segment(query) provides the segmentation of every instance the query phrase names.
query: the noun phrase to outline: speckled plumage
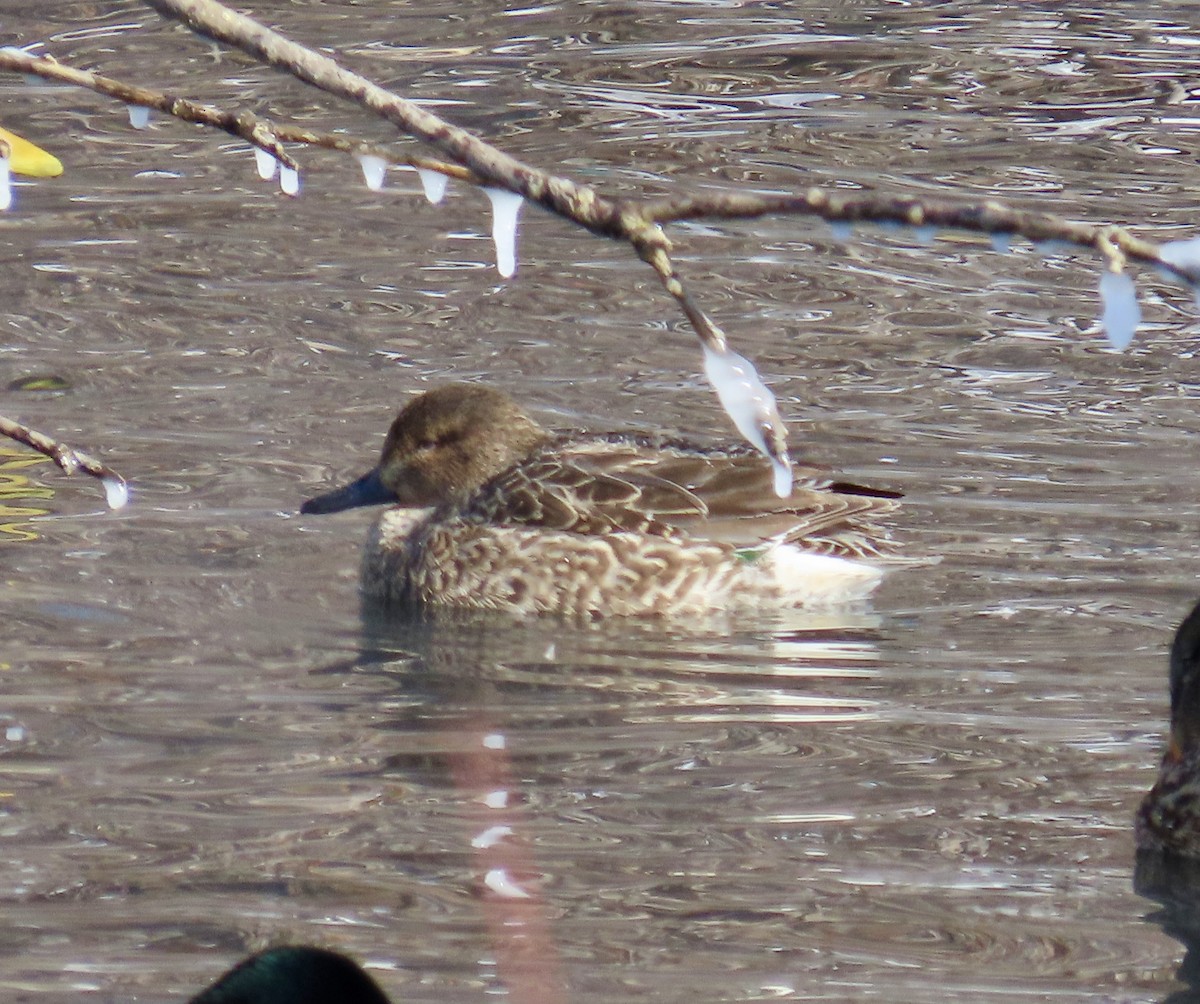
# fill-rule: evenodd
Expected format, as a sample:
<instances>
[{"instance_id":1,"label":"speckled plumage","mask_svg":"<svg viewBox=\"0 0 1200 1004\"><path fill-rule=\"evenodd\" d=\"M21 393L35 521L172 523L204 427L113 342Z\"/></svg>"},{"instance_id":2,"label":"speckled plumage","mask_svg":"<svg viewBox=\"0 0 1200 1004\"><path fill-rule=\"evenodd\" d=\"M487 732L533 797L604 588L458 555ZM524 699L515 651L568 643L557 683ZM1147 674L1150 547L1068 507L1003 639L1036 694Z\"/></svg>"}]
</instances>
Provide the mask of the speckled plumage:
<instances>
[{"instance_id":1,"label":"speckled plumage","mask_svg":"<svg viewBox=\"0 0 1200 1004\"><path fill-rule=\"evenodd\" d=\"M881 571L872 561L891 547L877 520L895 507L896 494L842 483L815 469L798 470L792 497L776 498L769 463L748 448L713 449L637 436L556 436L541 428L500 391L453 383L410 401L393 423L378 467L353 485L305 503L302 512L324 512L372 502L393 502L371 532L364 555L362 585L365 595L406 607L449 606L574 617L637 616L674 617L762 605L818 607L843 604L864 598L879 582Z\"/></svg>"},{"instance_id":2,"label":"speckled plumage","mask_svg":"<svg viewBox=\"0 0 1200 1004\"><path fill-rule=\"evenodd\" d=\"M1200 607L1199 603L1181 624L1174 638L1170 655L1170 686L1171 720L1167 750L1164 754L1156 782L1141 804L1135 820L1136 843L1139 851L1158 852L1200 860Z\"/></svg>"}]
</instances>

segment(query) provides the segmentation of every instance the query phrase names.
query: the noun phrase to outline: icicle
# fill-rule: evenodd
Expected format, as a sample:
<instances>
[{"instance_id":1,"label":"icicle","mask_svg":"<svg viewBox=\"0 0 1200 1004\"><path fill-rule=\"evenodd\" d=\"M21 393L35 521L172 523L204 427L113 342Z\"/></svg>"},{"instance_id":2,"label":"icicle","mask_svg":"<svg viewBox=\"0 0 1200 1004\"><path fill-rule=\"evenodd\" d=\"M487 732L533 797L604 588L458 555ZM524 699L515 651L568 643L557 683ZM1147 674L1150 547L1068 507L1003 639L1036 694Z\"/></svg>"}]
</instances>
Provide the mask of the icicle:
<instances>
[{"instance_id":1,"label":"icicle","mask_svg":"<svg viewBox=\"0 0 1200 1004\"><path fill-rule=\"evenodd\" d=\"M257 170L259 175L262 180L269 180L273 178L279 166L277 158L270 152L260 147L255 146L254 150Z\"/></svg>"},{"instance_id":2,"label":"icicle","mask_svg":"<svg viewBox=\"0 0 1200 1004\"><path fill-rule=\"evenodd\" d=\"M928 225L914 227L914 235L916 240L920 243L926 245L933 244L937 236L937 230L934 226Z\"/></svg>"},{"instance_id":3,"label":"icicle","mask_svg":"<svg viewBox=\"0 0 1200 1004\"><path fill-rule=\"evenodd\" d=\"M363 154L358 157L367 187L373 191L378 191L382 189L384 184L388 163L385 159L376 155Z\"/></svg>"},{"instance_id":4,"label":"icicle","mask_svg":"<svg viewBox=\"0 0 1200 1004\"><path fill-rule=\"evenodd\" d=\"M115 510L125 507L129 500L129 491L126 482L118 476L106 476L101 479L105 491L107 503L110 509Z\"/></svg>"},{"instance_id":5,"label":"icicle","mask_svg":"<svg viewBox=\"0 0 1200 1004\"><path fill-rule=\"evenodd\" d=\"M127 109L130 124L134 129L141 130L147 128L149 123L151 109L145 106L134 104L128 104Z\"/></svg>"},{"instance_id":6,"label":"icicle","mask_svg":"<svg viewBox=\"0 0 1200 1004\"><path fill-rule=\"evenodd\" d=\"M1189 277L1188 283L1196 300L1197 306L1200 307L1200 284L1193 277L1200 279L1200 237L1191 239L1167 242L1160 246L1160 256L1163 261L1183 270ZM1179 276L1174 273L1166 273L1167 277L1179 281Z\"/></svg>"},{"instance_id":7,"label":"icicle","mask_svg":"<svg viewBox=\"0 0 1200 1004\"><path fill-rule=\"evenodd\" d=\"M1159 249L1160 257L1163 261L1194 274L1200 275L1200 238L1173 241L1162 244Z\"/></svg>"},{"instance_id":8,"label":"icicle","mask_svg":"<svg viewBox=\"0 0 1200 1004\"><path fill-rule=\"evenodd\" d=\"M777 497L786 498L791 495L793 483L793 476L790 464L777 459L771 458L773 473L773 486Z\"/></svg>"},{"instance_id":9,"label":"icicle","mask_svg":"<svg viewBox=\"0 0 1200 1004\"><path fill-rule=\"evenodd\" d=\"M1012 233L994 232L989 235L992 248L996 253L1005 254L1009 252L1011 248Z\"/></svg>"},{"instance_id":10,"label":"icicle","mask_svg":"<svg viewBox=\"0 0 1200 1004\"><path fill-rule=\"evenodd\" d=\"M437 204L441 202L445 194L449 180L447 176L441 173L422 168L417 168L417 172L422 184L425 196L430 203Z\"/></svg>"},{"instance_id":11,"label":"icicle","mask_svg":"<svg viewBox=\"0 0 1200 1004\"><path fill-rule=\"evenodd\" d=\"M10 208L12 204L12 196L11 175L8 157L0 157L0 212Z\"/></svg>"},{"instance_id":12,"label":"icicle","mask_svg":"<svg viewBox=\"0 0 1200 1004\"><path fill-rule=\"evenodd\" d=\"M493 217L492 237L495 245L497 269L501 276L508 278L516 272L516 236L518 213L524 201L523 196L505 190L485 187L483 190L491 202Z\"/></svg>"},{"instance_id":13,"label":"icicle","mask_svg":"<svg viewBox=\"0 0 1200 1004\"><path fill-rule=\"evenodd\" d=\"M294 168L281 164L279 172L279 183L281 191L288 196L298 196L300 189L300 181L299 172Z\"/></svg>"},{"instance_id":14,"label":"icicle","mask_svg":"<svg viewBox=\"0 0 1200 1004\"><path fill-rule=\"evenodd\" d=\"M792 472L787 462L770 456L765 432L780 424L775 398L762 381L751 362L729 349L719 353L705 345L704 350L706 376L716 391L723 408L745 438L771 460L774 468L774 486L776 494L782 498L790 496L792 488Z\"/></svg>"},{"instance_id":15,"label":"icicle","mask_svg":"<svg viewBox=\"0 0 1200 1004\"><path fill-rule=\"evenodd\" d=\"M1099 287L1103 308L1101 321L1110 344L1117 350L1124 350L1132 341L1135 331L1141 320L1141 315L1132 278L1122 272L1105 271L1101 276Z\"/></svg>"}]
</instances>

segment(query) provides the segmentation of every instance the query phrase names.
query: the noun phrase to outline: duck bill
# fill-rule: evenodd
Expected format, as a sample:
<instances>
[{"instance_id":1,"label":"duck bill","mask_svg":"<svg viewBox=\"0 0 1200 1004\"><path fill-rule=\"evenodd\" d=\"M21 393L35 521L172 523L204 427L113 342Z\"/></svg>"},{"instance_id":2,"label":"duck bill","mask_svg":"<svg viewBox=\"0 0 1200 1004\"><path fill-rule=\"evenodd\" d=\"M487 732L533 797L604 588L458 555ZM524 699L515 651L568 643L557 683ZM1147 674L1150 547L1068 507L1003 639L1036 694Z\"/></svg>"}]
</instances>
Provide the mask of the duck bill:
<instances>
[{"instance_id":1,"label":"duck bill","mask_svg":"<svg viewBox=\"0 0 1200 1004\"><path fill-rule=\"evenodd\" d=\"M379 470L375 468L355 481L343 487L308 500L303 503L300 510L301 514L322 514L336 512L351 508L397 502L397 496L382 483Z\"/></svg>"}]
</instances>

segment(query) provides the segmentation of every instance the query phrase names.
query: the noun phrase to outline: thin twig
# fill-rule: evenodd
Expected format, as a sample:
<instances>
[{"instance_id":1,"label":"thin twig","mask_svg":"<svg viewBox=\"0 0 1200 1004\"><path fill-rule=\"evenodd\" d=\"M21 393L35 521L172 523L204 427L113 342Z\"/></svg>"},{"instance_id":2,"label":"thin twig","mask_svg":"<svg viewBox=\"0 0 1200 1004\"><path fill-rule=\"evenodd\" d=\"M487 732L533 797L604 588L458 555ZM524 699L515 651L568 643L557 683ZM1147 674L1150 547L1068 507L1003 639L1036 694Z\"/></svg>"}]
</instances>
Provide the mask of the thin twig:
<instances>
[{"instance_id":1,"label":"thin twig","mask_svg":"<svg viewBox=\"0 0 1200 1004\"><path fill-rule=\"evenodd\" d=\"M127 83L60 63L48 56L34 56L8 49L0 51L0 69L10 70L77 85L131 104L150 108L183 120L219 129L269 151L286 166L296 170L297 165L281 146L268 123L249 112L233 113L176 96Z\"/></svg>"},{"instance_id":2,"label":"thin twig","mask_svg":"<svg viewBox=\"0 0 1200 1004\"><path fill-rule=\"evenodd\" d=\"M267 119L246 111L235 113L156 90L72 67L47 56L35 56L10 49L0 49L0 69L28 74L75 85L129 104L149 108L190 123L221 130L269 152L287 166L296 170L296 161L280 146L283 142L305 144L352 154L378 156L393 165L431 170L468 183L479 183L474 174L461 166L423 156L404 156L363 141L340 135L317 132L286 124L276 124Z\"/></svg>"},{"instance_id":3,"label":"thin twig","mask_svg":"<svg viewBox=\"0 0 1200 1004\"><path fill-rule=\"evenodd\" d=\"M37 452L49 458L67 475L72 475L80 470L103 481L111 508L118 508L125 503L126 482L122 477L106 465L84 452L70 447L46 435L8 418L0 416L0 434L29 446Z\"/></svg>"},{"instance_id":4,"label":"thin twig","mask_svg":"<svg viewBox=\"0 0 1200 1004\"><path fill-rule=\"evenodd\" d=\"M875 192L845 192L813 187L801 194L760 194L740 192L697 193L642 203L640 210L646 219L660 224L689 219L750 219L765 216L814 215L830 222L887 224L954 229L1000 235L1019 235L1036 242L1063 242L1097 251L1112 271L1122 271L1125 257L1162 267L1186 282L1196 282L1200 276L1188 268L1162 260L1160 246L1136 237L1127 230L1114 225L1073 222L1050 214L1021 211L994 200L974 201L907 197Z\"/></svg>"},{"instance_id":5,"label":"thin twig","mask_svg":"<svg viewBox=\"0 0 1200 1004\"><path fill-rule=\"evenodd\" d=\"M235 47L322 90L350 100L393 123L404 132L430 144L452 160L470 169L486 184L499 186L520 194L554 212L608 236L625 236L633 228L623 219L620 205L569 179L552 175L523 163L416 104L339 65L334 59L290 40L259 23L210 0L144 0L151 7L168 17L183 21L197 33Z\"/></svg>"}]
</instances>

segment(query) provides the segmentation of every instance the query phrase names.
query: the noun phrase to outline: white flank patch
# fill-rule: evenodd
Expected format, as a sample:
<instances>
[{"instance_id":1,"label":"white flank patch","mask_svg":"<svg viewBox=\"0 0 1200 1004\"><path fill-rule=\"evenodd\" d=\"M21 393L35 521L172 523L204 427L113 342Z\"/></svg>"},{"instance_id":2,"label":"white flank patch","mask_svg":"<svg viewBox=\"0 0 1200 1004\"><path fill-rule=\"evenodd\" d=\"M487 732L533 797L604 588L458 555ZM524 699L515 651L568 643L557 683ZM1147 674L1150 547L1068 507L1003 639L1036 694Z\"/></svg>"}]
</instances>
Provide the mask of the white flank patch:
<instances>
[{"instance_id":1,"label":"white flank patch","mask_svg":"<svg viewBox=\"0 0 1200 1004\"><path fill-rule=\"evenodd\" d=\"M792 545L784 545L774 549L770 556L776 581L784 595L783 599L791 605L809 607L830 606L866 598L881 582L884 573L880 568L860 561L806 552Z\"/></svg>"}]
</instances>

